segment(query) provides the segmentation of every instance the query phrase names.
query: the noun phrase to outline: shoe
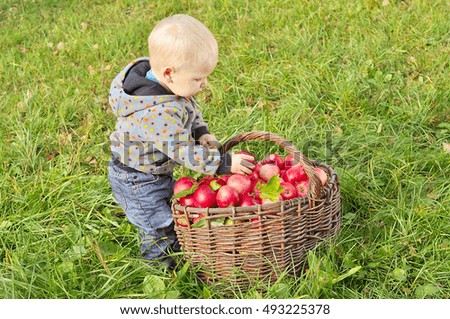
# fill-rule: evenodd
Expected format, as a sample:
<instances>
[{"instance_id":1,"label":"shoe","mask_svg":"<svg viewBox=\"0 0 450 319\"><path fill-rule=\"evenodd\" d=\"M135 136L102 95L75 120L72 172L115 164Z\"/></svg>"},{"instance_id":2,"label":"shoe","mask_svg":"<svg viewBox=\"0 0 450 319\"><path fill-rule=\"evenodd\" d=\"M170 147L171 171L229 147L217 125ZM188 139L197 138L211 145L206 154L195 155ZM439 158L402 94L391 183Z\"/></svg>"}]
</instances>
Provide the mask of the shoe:
<instances>
[{"instance_id":1,"label":"shoe","mask_svg":"<svg viewBox=\"0 0 450 319\"><path fill-rule=\"evenodd\" d=\"M173 252L181 252L182 250L180 244L177 242L173 244L172 247Z\"/></svg>"},{"instance_id":2,"label":"shoe","mask_svg":"<svg viewBox=\"0 0 450 319\"><path fill-rule=\"evenodd\" d=\"M175 270L177 266L176 262L172 257L168 256L163 256L165 257L162 257L150 260L147 260L146 264L150 267L155 269L166 270Z\"/></svg>"},{"instance_id":3,"label":"shoe","mask_svg":"<svg viewBox=\"0 0 450 319\"><path fill-rule=\"evenodd\" d=\"M172 257L168 256L166 257L165 257L161 260L162 268L164 269L175 270L175 269L177 265L175 261Z\"/></svg>"}]
</instances>

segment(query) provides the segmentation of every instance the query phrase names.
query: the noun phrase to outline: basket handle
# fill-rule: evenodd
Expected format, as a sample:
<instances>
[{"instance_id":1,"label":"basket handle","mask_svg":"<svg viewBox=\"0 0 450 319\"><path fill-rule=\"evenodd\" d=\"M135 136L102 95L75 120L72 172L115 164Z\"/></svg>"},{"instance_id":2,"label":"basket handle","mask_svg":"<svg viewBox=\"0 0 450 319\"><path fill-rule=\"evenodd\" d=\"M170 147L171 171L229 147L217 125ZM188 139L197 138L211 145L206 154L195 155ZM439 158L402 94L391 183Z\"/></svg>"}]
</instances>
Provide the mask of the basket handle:
<instances>
[{"instance_id":1,"label":"basket handle","mask_svg":"<svg viewBox=\"0 0 450 319\"><path fill-rule=\"evenodd\" d=\"M314 168L314 164L303 154L299 151L293 143L285 139L274 133L262 131L256 131L254 132L246 132L238 134L232 137L222 145L221 145L219 149L222 154L226 153L239 143L249 141L256 140L273 142L282 148L290 154L294 156L294 159L302 165L306 174L310 180L309 187L309 192L312 196L312 199L320 198L323 188L319 178Z\"/></svg>"}]
</instances>

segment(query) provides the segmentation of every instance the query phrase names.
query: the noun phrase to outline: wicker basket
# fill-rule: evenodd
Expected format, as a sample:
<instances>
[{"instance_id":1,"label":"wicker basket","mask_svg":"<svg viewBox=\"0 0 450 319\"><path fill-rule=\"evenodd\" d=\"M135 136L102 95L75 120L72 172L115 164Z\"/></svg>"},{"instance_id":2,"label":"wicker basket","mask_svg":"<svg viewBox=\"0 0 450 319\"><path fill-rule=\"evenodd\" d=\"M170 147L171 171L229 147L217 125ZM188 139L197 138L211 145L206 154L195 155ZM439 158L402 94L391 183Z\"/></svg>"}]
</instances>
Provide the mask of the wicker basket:
<instances>
[{"instance_id":1,"label":"wicker basket","mask_svg":"<svg viewBox=\"0 0 450 319\"><path fill-rule=\"evenodd\" d=\"M221 152L225 153L241 142L256 140L273 142L284 149L303 165L310 180L308 196L285 201L248 207L212 208L197 208L183 206L176 202L172 202L172 211L178 239L185 253L184 258L190 260L192 266L201 266L199 276L208 282L217 279L230 281L241 286L265 279L276 280L282 271L294 272L299 270L303 263L306 251L315 247L317 243L338 233L340 224L340 196L338 176L330 166L311 161L301 154L293 144L275 134L267 132L250 132L236 135L226 142L221 148ZM205 227L197 228L179 226L178 219L186 220L200 213L205 215ZM322 186L315 170L317 166L323 168L329 178L328 184ZM214 226L212 220L228 217L232 222L227 225Z\"/></svg>"}]
</instances>

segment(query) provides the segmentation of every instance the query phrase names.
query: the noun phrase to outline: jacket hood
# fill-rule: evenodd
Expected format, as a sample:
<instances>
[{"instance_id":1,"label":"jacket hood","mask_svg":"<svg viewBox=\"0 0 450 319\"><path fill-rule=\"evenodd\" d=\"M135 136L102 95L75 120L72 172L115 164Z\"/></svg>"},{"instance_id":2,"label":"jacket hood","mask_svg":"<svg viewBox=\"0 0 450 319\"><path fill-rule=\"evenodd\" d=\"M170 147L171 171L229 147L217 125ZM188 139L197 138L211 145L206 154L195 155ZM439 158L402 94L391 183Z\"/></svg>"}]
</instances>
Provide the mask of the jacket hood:
<instances>
[{"instance_id":1,"label":"jacket hood","mask_svg":"<svg viewBox=\"0 0 450 319\"><path fill-rule=\"evenodd\" d=\"M158 84L146 79L144 69L149 69L148 57L143 57L133 61L124 68L114 79L111 85L109 97L109 102L114 114L119 117L126 117L134 113L161 103L162 99L165 102L175 101L176 97L168 92ZM163 94L164 99L161 98Z\"/></svg>"}]
</instances>

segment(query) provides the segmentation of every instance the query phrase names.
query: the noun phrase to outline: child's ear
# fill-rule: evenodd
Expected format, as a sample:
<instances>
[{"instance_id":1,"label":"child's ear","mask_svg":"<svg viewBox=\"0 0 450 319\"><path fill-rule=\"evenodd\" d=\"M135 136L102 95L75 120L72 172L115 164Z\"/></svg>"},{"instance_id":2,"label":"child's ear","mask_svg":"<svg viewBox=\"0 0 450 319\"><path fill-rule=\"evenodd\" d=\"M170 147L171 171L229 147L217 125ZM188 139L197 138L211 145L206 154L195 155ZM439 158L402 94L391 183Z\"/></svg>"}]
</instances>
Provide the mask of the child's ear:
<instances>
[{"instance_id":1,"label":"child's ear","mask_svg":"<svg viewBox=\"0 0 450 319\"><path fill-rule=\"evenodd\" d=\"M163 75L167 83L172 83L172 75L173 75L175 71L173 67L164 67L163 70Z\"/></svg>"}]
</instances>

